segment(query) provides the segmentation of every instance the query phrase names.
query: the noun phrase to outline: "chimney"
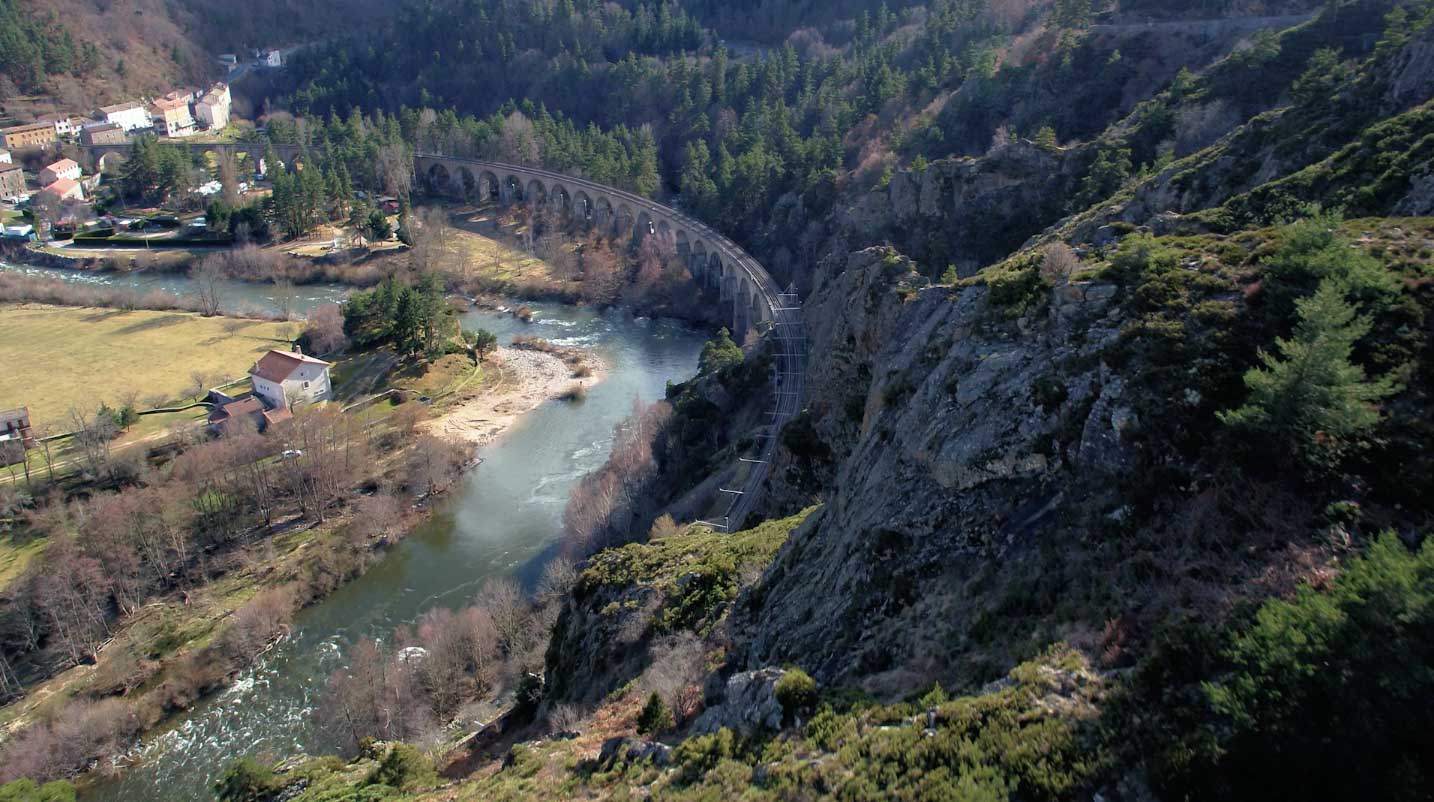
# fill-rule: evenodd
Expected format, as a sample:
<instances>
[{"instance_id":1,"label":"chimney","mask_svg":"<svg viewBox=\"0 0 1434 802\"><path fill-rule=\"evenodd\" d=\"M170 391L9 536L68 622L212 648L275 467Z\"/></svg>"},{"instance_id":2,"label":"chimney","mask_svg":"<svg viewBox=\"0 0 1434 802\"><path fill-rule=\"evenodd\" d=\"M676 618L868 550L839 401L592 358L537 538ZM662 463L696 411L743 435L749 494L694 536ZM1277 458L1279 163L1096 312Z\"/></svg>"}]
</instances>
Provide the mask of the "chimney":
<instances>
[{"instance_id":1,"label":"chimney","mask_svg":"<svg viewBox=\"0 0 1434 802\"><path fill-rule=\"evenodd\" d=\"M294 342L291 347L292 352L302 356L302 349L300 343Z\"/></svg>"}]
</instances>

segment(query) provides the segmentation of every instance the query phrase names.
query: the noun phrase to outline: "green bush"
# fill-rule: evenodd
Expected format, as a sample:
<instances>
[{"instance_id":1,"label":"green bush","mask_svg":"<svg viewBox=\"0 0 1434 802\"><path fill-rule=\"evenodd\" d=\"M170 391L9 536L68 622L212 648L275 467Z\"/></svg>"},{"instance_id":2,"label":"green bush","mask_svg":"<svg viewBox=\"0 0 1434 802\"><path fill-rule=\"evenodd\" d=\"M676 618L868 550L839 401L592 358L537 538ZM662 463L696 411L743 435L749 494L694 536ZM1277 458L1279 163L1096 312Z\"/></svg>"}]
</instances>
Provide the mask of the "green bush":
<instances>
[{"instance_id":1,"label":"green bush","mask_svg":"<svg viewBox=\"0 0 1434 802\"><path fill-rule=\"evenodd\" d=\"M221 802L261 802L268 799L282 789L282 784L270 768L249 757L245 757L231 763L214 783L215 798Z\"/></svg>"},{"instance_id":2,"label":"green bush","mask_svg":"<svg viewBox=\"0 0 1434 802\"><path fill-rule=\"evenodd\" d=\"M1326 592L1305 585L1291 598L1265 602L1249 621L1214 639L1191 625L1158 637L1158 648L1133 679L1129 697L1114 706L1127 714L1113 723L1109 737L1114 745L1133 745L1162 798L1220 800L1295 799L1425 800L1434 777L1426 757L1434 743L1428 724L1434 709L1434 539L1413 552L1391 533L1378 538L1364 555L1350 561Z\"/></svg>"},{"instance_id":3,"label":"green bush","mask_svg":"<svg viewBox=\"0 0 1434 802\"><path fill-rule=\"evenodd\" d=\"M774 690L775 697L782 707L785 717L791 718L800 712L811 709L815 705L817 698L816 682L806 672L799 668L793 668L786 671L776 684Z\"/></svg>"},{"instance_id":4,"label":"green bush","mask_svg":"<svg viewBox=\"0 0 1434 802\"><path fill-rule=\"evenodd\" d=\"M692 737L679 744L673 752L673 764L679 768L681 778L687 782L695 781L725 760L732 758L736 752L736 740L732 732L725 727L710 735Z\"/></svg>"},{"instance_id":5,"label":"green bush","mask_svg":"<svg viewBox=\"0 0 1434 802\"><path fill-rule=\"evenodd\" d=\"M0 802L76 802L76 791L72 784L63 780L52 781L41 785L30 779L19 779L0 786Z\"/></svg>"},{"instance_id":6,"label":"green bush","mask_svg":"<svg viewBox=\"0 0 1434 802\"><path fill-rule=\"evenodd\" d=\"M705 374L717 374L731 369L742 363L744 356L741 347L734 342L728 330L724 327L719 330L715 336L704 345L699 358L700 371Z\"/></svg>"},{"instance_id":7,"label":"green bush","mask_svg":"<svg viewBox=\"0 0 1434 802\"><path fill-rule=\"evenodd\" d=\"M674 717L670 708L658 693L654 692L648 698L637 720L637 730L638 734L658 735L674 727Z\"/></svg>"},{"instance_id":8,"label":"green bush","mask_svg":"<svg viewBox=\"0 0 1434 802\"><path fill-rule=\"evenodd\" d=\"M417 748L403 743L396 743L388 752L367 779L368 784L384 785L400 790L408 790L435 782L436 775L432 761Z\"/></svg>"},{"instance_id":9,"label":"green bush","mask_svg":"<svg viewBox=\"0 0 1434 802\"><path fill-rule=\"evenodd\" d=\"M1001 311L1004 316L1012 319L1020 317L1027 312L1038 308L1048 300L1050 287L1033 264L1019 269L993 273L987 277L986 282L989 289L989 299L992 306Z\"/></svg>"}]
</instances>

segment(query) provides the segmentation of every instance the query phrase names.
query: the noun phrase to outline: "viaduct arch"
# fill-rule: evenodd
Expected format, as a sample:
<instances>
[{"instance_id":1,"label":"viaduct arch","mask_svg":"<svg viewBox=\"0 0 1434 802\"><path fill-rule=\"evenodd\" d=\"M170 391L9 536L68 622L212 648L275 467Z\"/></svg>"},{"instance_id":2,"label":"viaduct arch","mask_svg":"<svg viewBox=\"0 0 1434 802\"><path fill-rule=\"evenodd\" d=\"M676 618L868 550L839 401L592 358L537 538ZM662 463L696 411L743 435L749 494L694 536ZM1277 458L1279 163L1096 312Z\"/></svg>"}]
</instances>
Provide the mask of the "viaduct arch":
<instances>
[{"instance_id":1,"label":"viaduct arch","mask_svg":"<svg viewBox=\"0 0 1434 802\"><path fill-rule=\"evenodd\" d=\"M551 206L556 213L617 234L630 234L636 242L653 235L670 237L702 290L716 293L722 303L730 304L732 330L740 335L751 327L774 343L775 362L772 374L773 409L750 457L743 457L724 481L737 487L721 488L719 498L724 502L703 522L726 531L741 529L769 472L781 427L802 410L806 353L805 328L796 295L783 292L765 268L732 241L704 224L676 210L646 198L588 180L536 168L432 154L415 155L415 182L432 192L473 201L521 202L535 206ZM168 147L182 147L201 158L205 152L260 155L267 146L286 165L303 153L299 144L164 142ZM129 144L79 145L94 170L128 157L133 147Z\"/></svg>"},{"instance_id":2,"label":"viaduct arch","mask_svg":"<svg viewBox=\"0 0 1434 802\"><path fill-rule=\"evenodd\" d=\"M726 532L740 530L769 474L781 427L802 410L806 351L805 329L796 295L783 292L766 269L731 240L706 225L668 206L606 185L538 168L420 153L415 158L415 181L434 193L466 198L491 199L550 207L556 213L619 235L630 234L637 243L647 236L670 237L702 289L715 292L722 302L730 304L733 332L745 332L750 326L771 340L776 358L773 366L770 423L764 426L749 457L742 457L722 481L731 486L719 488L717 503L704 522Z\"/></svg>"},{"instance_id":3,"label":"viaduct arch","mask_svg":"<svg viewBox=\"0 0 1434 802\"><path fill-rule=\"evenodd\" d=\"M759 263L729 239L705 225L670 207L625 191L583 179L537 168L430 154L417 154L415 161L416 181L433 193L471 200L496 200L549 208L559 214L619 235L630 234L636 242L652 234L671 238L701 288L716 290L721 301L730 304L733 331L739 335L750 327L764 333L784 324L784 317L796 312L794 297L789 308L777 283Z\"/></svg>"},{"instance_id":4,"label":"viaduct arch","mask_svg":"<svg viewBox=\"0 0 1434 802\"><path fill-rule=\"evenodd\" d=\"M267 148L271 148L276 158L286 164L292 163L302 152L302 146L295 144L271 144L259 142L194 142L165 140L160 143L163 147L176 147L186 149L193 157L200 157L207 153L226 153L232 156L247 153L256 164ZM134 146L130 143L78 145L78 149L88 157L88 167L97 172L114 163L128 158Z\"/></svg>"}]
</instances>

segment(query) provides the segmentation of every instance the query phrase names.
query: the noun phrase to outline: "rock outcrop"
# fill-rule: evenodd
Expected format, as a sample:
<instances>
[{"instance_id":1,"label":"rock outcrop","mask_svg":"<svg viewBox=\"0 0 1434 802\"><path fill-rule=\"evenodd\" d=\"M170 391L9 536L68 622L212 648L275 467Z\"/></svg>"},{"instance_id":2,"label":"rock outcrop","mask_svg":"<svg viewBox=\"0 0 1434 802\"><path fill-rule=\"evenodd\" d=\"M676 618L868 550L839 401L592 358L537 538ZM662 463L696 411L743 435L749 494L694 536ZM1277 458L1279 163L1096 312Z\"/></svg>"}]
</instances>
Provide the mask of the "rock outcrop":
<instances>
[{"instance_id":1,"label":"rock outcrop","mask_svg":"<svg viewBox=\"0 0 1434 802\"><path fill-rule=\"evenodd\" d=\"M948 648L941 639L963 626L954 616L959 587L980 569L1033 546L1035 532L1076 537L1072 512L1100 497L1100 476L1128 469L1124 432L1131 422L1120 378L1100 363L1100 354L1117 336L1120 322L1111 285L1066 284L1051 291L1049 301L1013 320L992 303L987 287L921 287L909 264L885 249L868 249L820 275L807 306L811 340L808 388L812 427L841 459L832 497L819 524L795 531L755 592L763 603L736 627L745 649L739 665L751 668L793 661L831 682L878 675L889 669L936 671Z\"/></svg>"},{"instance_id":2,"label":"rock outcrop","mask_svg":"<svg viewBox=\"0 0 1434 802\"><path fill-rule=\"evenodd\" d=\"M692 729L695 734L712 733L726 727L739 735L746 735L758 730L778 731L783 723L783 708L776 696L775 687L786 671L772 667L737 673L726 680L720 702L704 711L694 723Z\"/></svg>"}]
</instances>

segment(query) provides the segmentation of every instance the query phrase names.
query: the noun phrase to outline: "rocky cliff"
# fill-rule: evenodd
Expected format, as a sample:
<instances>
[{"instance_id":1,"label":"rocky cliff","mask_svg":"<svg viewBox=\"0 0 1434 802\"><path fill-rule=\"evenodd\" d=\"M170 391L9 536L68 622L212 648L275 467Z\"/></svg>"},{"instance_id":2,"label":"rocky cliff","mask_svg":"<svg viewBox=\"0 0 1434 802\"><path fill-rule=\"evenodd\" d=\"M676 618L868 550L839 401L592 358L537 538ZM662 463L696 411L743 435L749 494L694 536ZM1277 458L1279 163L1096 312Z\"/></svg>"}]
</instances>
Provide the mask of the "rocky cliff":
<instances>
[{"instance_id":1,"label":"rocky cliff","mask_svg":"<svg viewBox=\"0 0 1434 802\"><path fill-rule=\"evenodd\" d=\"M807 309L813 326L808 384L811 427L840 459L826 513L818 526L796 531L761 583L761 606L738 626L747 667L796 661L830 682L865 678L880 687L883 672L942 675L975 616L964 588L989 568L1045 544L1083 536L1081 509L1099 509L1106 497L1100 477L1123 466L1122 430L1132 415L1122 404L1123 381L1100 363L1101 352L1116 338L1121 321L1111 284L1061 282L1035 310L1016 317L993 301L988 286L925 286L906 260L885 249L868 249L820 272ZM789 457L778 477L791 477L795 458Z\"/></svg>"}]
</instances>

